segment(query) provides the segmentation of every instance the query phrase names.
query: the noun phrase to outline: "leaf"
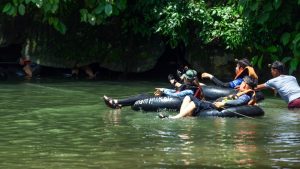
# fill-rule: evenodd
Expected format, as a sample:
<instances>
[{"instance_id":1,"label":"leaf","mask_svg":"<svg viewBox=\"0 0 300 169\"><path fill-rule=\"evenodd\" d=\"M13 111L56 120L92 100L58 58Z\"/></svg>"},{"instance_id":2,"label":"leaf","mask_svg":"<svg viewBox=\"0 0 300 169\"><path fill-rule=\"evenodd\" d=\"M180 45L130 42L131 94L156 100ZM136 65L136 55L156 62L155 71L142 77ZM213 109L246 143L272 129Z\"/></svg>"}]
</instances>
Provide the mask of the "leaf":
<instances>
[{"instance_id":1,"label":"leaf","mask_svg":"<svg viewBox=\"0 0 300 169\"><path fill-rule=\"evenodd\" d=\"M268 13L264 13L258 18L257 22L261 24L263 24L269 19L269 15L271 14Z\"/></svg>"},{"instance_id":2,"label":"leaf","mask_svg":"<svg viewBox=\"0 0 300 169\"><path fill-rule=\"evenodd\" d=\"M267 50L268 52L273 53L274 53L278 51L277 47L273 45L273 46L268 47Z\"/></svg>"},{"instance_id":3,"label":"leaf","mask_svg":"<svg viewBox=\"0 0 300 169\"><path fill-rule=\"evenodd\" d=\"M11 6L11 7L7 13L7 14L12 16L16 16L17 12L17 10L15 6Z\"/></svg>"},{"instance_id":4,"label":"leaf","mask_svg":"<svg viewBox=\"0 0 300 169\"><path fill-rule=\"evenodd\" d=\"M285 32L281 37L281 41L284 46L288 44L290 39L290 33Z\"/></svg>"},{"instance_id":5,"label":"leaf","mask_svg":"<svg viewBox=\"0 0 300 169\"><path fill-rule=\"evenodd\" d=\"M65 24L60 21L59 20L55 26L54 24L55 29L59 31L60 33L65 34L66 30L66 28Z\"/></svg>"},{"instance_id":6,"label":"leaf","mask_svg":"<svg viewBox=\"0 0 300 169\"><path fill-rule=\"evenodd\" d=\"M122 10L126 8L127 0L119 0L119 1L118 5L117 5L120 10Z\"/></svg>"},{"instance_id":7,"label":"leaf","mask_svg":"<svg viewBox=\"0 0 300 169\"><path fill-rule=\"evenodd\" d=\"M296 58L293 58L290 62L289 74L291 74L297 69L299 62L300 61Z\"/></svg>"},{"instance_id":8,"label":"leaf","mask_svg":"<svg viewBox=\"0 0 300 169\"><path fill-rule=\"evenodd\" d=\"M96 23L96 17L94 15L90 14L88 16L88 20L91 25L95 25Z\"/></svg>"},{"instance_id":9,"label":"leaf","mask_svg":"<svg viewBox=\"0 0 300 169\"><path fill-rule=\"evenodd\" d=\"M25 6L22 4L20 4L18 8L18 10L19 14L23 16L25 13Z\"/></svg>"},{"instance_id":10,"label":"leaf","mask_svg":"<svg viewBox=\"0 0 300 169\"><path fill-rule=\"evenodd\" d=\"M274 4L273 4L275 9L277 10L281 5L281 0L274 0Z\"/></svg>"},{"instance_id":11,"label":"leaf","mask_svg":"<svg viewBox=\"0 0 300 169\"><path fill-rule=\"evenodd\" d=\"M81 20L83 22L87 22L88 18L87 13L88 15L88 13L87 9L82 9L80 10Z\"/></svg>"},{"instance_id":12,"label":"leaf","mask_svg":"<svg viewBox=\"0 0 300 169\"><path fill-rule=\"evenodd\" d=\"M253 57L252 56L251 63L254 67L257 63L258 61L258 56L257 55Z\"/></svg>"},{"instance_id":13,"label":"leaf","mask_svg":"<svg viewBox=\"0 0 300 169\"><path fill-rule=\"evenodd\" d=\"M3 13L7 13L12 7L11 3L7 3L4 7L2 11Z\"/></svg>"},{"instance_id":14,"label":"leaf","mask_svg":"<svg viewBox=\"0 0 300 169\"><path fill-rule=\"evenodd\" d=\"M258 2L256 2L250 6L250 8L253 12L254 11L258 10L258 6L259 6Z\"/></svg>"},{"instance_id":15,"label":"leaf","mask_svg":"<svg viewBox=\"0 0 300 169\"><path fill-rule=\"evenodd\" d=\"M268 12L273 10L272 4L269 2L270 3L266 3L263 8L264 8L264 11L268 11Z\"/></svg>"},{"instance_id":16,"label":"leaf","mask_svg":"<svg viewBox=\"0 0 300 169\"><path fill-rule=\"evenodd\" d=\"M292 59L291 57L284 57L281 61L282 63L286 63Z\"/></svg>"},{"instance_id":17,"label":"leaf","mask_svg":"<svg viewBox=\"0 0 300 169\"><path fill-rule=\"evenodd\" d=\"M258 66L260 70L262 68L263 56L260 56L259 60L258 61Z\"/></svg>"},{"instance_id":18,"label":"leaf","mask_svg":"<svg viewBox=\"0 0 300 169\"><path fill-rule=\"evenodd\" d=\"M292 47L294 56L299 57L300 55L300 33L298 33L295 37L293 41L292 42Z\"/></svg>"},{"instance_id":19,"label":"leaf","mask_svg":"<svg viewBox=\"0 0 300 169\"><path fill-rule=\"evenodd\" d=\"M31 1L32 0L25 0L25 4L29 4Z\"/></svg>"},{"instance_id":20,"label":"leaf","mask_svg":"<svg viewBox=\"0 0 300 169\"><path fill-rule=\"evenodd\" d=\"M18 0L13 0L13 3L16 7L18 4Z\"/></svg>"},{"instance_id":21,"label":"leaf","mask_svg":"<svg viewBox=\"0 0 300 169\"><path fill-rule=\"evenodd\" d=\"M104 6L101 4L99 4L95 10L95 14L99 14L103 12L101 11L104 11Z\"/></svg>"},{"instance_id":22,"label":"leaf","mask_svg":"<svg viewBox=\"0 0 300 169\"><path fill-rule=\"evenodd\" d=\"M107 16L110 16L112 13L112 5L110 4L106 4L105 7L105 12Z\"/></svg>"},{"instance_id":23,"label":"leaf","mask_svg":"<svg viewBox=\"0 0 300 169\"><path fill-rule=\"evenodd\" d=\"M274 61L279 60L279 57L277 55L271 54L271 60Z\"/></svg>"}]
</instances>

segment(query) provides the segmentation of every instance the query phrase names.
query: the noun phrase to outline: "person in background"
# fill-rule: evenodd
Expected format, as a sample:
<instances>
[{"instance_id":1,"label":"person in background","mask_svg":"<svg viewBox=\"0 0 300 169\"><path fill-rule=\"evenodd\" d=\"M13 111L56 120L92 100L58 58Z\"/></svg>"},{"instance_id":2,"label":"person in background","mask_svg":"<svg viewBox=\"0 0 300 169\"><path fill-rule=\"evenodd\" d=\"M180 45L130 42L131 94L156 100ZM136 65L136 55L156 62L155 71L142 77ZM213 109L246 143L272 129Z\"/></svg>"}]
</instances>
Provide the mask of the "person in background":
<instances>
[{"instance_id":1,"label":"person in background","mask_svg":"<svg viewBox=\"0 0 300 169\"><path fill-rule=\"evenodd\" d=\"M278 61L276 61L271 64L268 65L271 69L271 74L274 77L263 84L258 85L255 89L256 90L260 90L268 88L273 89L274 89L278 92L282 99L288 103L288 108L300 108L300 88L296 78L293 76L284 74L284 67L285 67L283 63Z\"/></svg>"},{"instance_id":2,"label":"person in background","mask_svg":"<svg viewBox=\"0 0 300 169\"><path fill-rule=\"evenodd\" d=\"M19 64L21 65L23 70L25 74L25 78L27 79L31 79L32 77L32 71L33 73L31 66L31 62L28 58L24 57L21 57L19 60Z\"/></svg>"},{"instance_id":3,"label":"person in background","mask_svg":"<svg viewBox=\"0 0 300 169\"><path fill-rule=\"evenodd\" d=\"M78 78L79 74L79 71L82 69L88 77L86 78L91 79L95 79L96 75L93 71L89 65L81 66L77 65L79 64L77 62L73 68L72 67L72 72L71 72L73 77L74 77Z\"/></svg>"},{"instance_id":4,"label":"person in background","mask_svg":"<svg viewBox=\"0 0 300 169\"><path fill-rule=\"evenodd\" d=\"M258 79L258 77L256 73L255 72L254 68L253 68L248 60L249 59L243 58L245 59L237 60L238 59L234 60L237 62L235 70L236 75L233 81L227 82L223 82L218 79L211 74L205 72L200 76L203 78L208 78L211 80L218 86L229 88L235 88L239 86L243 81L243 79L245 76L249 76L255 79Z\"/></svg>"},{"instance_id":5,"label":"person in background","mask_svg":"<svg viewBox=\"0 0 300 169\"><path fill-rule=\"evenodd\" d=\"M168 117L169 118L174 119L191 116L197 116L202 110L217 109L223 108L230 107L245 105L253 105L256 103L255 96L255 92L253 89L256 87L257 83L257 79L247 76L243 77L243 81L239 87L239 92L235 95L230 95L226 97L222 97L218 99L214 102L213 103L203 100L198 99L193 96L186 96L183 101L180 110L179 114L175 115L176 116L171 116L160 114L159 115L160 118L164 118Z\"/></svg>"}]
</instances>

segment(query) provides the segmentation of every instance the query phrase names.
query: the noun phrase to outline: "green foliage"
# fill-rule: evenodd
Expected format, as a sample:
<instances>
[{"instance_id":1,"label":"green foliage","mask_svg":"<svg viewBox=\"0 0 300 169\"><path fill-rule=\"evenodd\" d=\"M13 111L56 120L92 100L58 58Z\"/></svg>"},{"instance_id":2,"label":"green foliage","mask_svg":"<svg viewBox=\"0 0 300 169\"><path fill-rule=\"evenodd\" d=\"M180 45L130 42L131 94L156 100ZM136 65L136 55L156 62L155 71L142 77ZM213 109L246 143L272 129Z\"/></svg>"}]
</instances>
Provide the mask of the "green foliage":
<instances>
[{"instance_id":1,"label":"green foliage","mask_svg":"<svg viewBox=\"0 0 300 169\"><path fill-rule=\"evenodd\" d=\"M221 5L219 6L214 6L210 7L206 5L205 1L178 1L175 0L166 2L165 4L160 4L155 8L156 13L155 13L159 20L155 26L155 30L156 32L168 37L171 45L176 46L181 40L187 45L192 42L192 40L195 36L199 40L203 42L203 44L208 44L217 41L217 43L222 44L229 49L234 49L241 46L247 38L247 21L243 17L239 15L239 8L235 7Z\"/></svg>"},{"instance_id":2,"label":"green foliage","mask_svg":"<svg viewBox=\"0 0 300 169\"><path fill-rule=\"evenodd\" d=\"M62 34L83 34L82 37L95 38L94 34L100 33L103 29L111 29L112 36L116 35L119 39L109 40L121 45L129 45L132 49L134 45L132 38L137 37L145 37L150 38L156 36L163 37L165 43L169 43L173 47L183 43L187 46L195 43L201 48L211 45L226 49L235 50L243 48L246 46L254 50L252 62L262 68L264 60L275 60L276 59L283 60L290 65L290 72L294 72L299 64L300 54L300 29L299 12L300 0L294 1L270 0L271 1L241 0L218 1L202 0L193 1L171 0L166 1L156 0L83 0L79 1L69 0L4 0L0 2L0 7L3 13L11 17L25 17L33 23L47 24ZM84 28L84 30L75 30L74 27ZM87 36L92 33L92 36Z\"/></svg>"},{"instance_id":3,"label":"green foliage","mask_svg":"<svg viewBox=\"0 0 300 169\"><path fill-rule=\"evenodd\" d=\"M244 43L247 38L247 21L242 18L239 13L240 9L235 0L229 1L225 4L221 1L212 2L208 6L204 0L194 1L190 1L172 0L168 1L150 0L132 0L128 5L127 0L87 0L74 2L70 0L12 0L5 2L2 12L12 16L31 14L32 18L37 21L42 21L50 25L59 32L65 34L68 28L66 24L65 16L69 11L71 15L78 11L80 15L80 21L84 23L88 23L93 26L102 24L106 25L113 24L111 18L115 16L122 21L122 33L127 33L132 30L134 34L140 34L143 36L151 36L157 34L166 37L168 43L175 47L178 43L183 42L187 45L196 41L200 41L203 45L215 42L229 49L234 49L239 47Z\"/></svg>"},{"instance_id":4,"label":"green foliage","mask_svg":"<svg viewBox=\"0 0 300 169\"><path fill-rule=\"evenodd\" d=\"M300 7L299 1L284 1L280 0L260 1L250 0L252 1L242 0L240 4L243 8L244 15L248 18L251 24L253 35L250 46L254 46L258 53L262 53L265 58L269 57L273 60L283 60L289 63L290 68L289 73L294 72L299 64L300 52L300 44L299 31L300 17L299 13ZM291 59L285 59L287 58L293 58Z\"/></svg>"},{"instance_id":5,"label":"green foliage","mask_svg":"<svg viewBox=\"0 0 300 169\"><path fill-rule=\"evenodd\" d=\"M105 22L109 17L118 15L126 8L127 0L85 0L84 5L83 3L83 8L80 9L81 19L82 22L84 22L88 23L92 25L99 25Z\"/></svg>"}]
</instances>

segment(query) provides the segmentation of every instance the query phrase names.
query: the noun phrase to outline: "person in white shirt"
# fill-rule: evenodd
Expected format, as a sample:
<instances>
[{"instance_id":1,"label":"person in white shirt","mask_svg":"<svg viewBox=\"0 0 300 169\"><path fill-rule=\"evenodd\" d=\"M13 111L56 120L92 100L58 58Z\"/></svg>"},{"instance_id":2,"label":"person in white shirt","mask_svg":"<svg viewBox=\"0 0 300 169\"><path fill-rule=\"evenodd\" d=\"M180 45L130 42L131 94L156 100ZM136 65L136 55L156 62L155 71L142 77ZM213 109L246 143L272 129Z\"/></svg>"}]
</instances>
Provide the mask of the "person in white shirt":
<instances>
[{"instance_id":1,"label":"person in white shirt","mask_svg":"<svg viewBox=\"0 0 300 169\"><path fill-rule=\"evenodd\" d=\"M255 89L255 90L259 90L269 88L274 89L278 92L282 99L286 101L288 104L288 108L300 108L300 88L296 78L293 76L284 74L284 65L282 62L276 61L269 65L271 68L271 73L274 78L273 78L269 80L263 84L258 85Z\"/></svg>"}]
</instances>

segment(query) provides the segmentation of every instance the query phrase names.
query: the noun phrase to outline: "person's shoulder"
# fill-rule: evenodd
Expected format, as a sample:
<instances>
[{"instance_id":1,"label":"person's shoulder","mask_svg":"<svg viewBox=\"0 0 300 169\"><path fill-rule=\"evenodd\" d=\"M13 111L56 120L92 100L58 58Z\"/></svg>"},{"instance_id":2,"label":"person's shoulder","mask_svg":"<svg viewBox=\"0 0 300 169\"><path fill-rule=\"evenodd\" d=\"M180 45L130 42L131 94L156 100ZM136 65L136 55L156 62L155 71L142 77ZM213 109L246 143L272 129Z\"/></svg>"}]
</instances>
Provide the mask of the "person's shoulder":
<instances>
[{"instance_id":1,"label":"person's shoulder","mask_svg":"<svg viewBox=\"0 0 300 169\"><path fill-rule=\"evenodd\" d=\"M297 78L295 76L289 75L281 75L276 78L281 79L287 80L291 79L295 80Z\"/></svg>"}]
</instances>

